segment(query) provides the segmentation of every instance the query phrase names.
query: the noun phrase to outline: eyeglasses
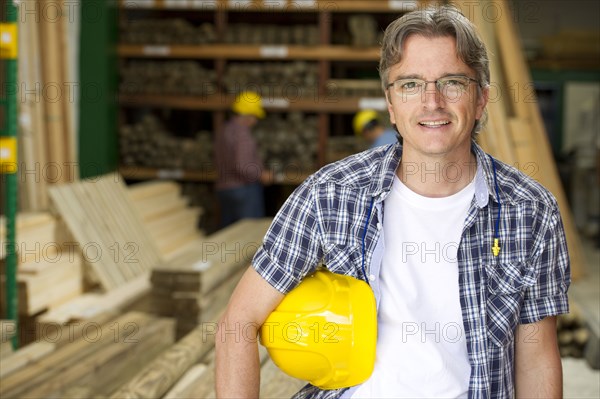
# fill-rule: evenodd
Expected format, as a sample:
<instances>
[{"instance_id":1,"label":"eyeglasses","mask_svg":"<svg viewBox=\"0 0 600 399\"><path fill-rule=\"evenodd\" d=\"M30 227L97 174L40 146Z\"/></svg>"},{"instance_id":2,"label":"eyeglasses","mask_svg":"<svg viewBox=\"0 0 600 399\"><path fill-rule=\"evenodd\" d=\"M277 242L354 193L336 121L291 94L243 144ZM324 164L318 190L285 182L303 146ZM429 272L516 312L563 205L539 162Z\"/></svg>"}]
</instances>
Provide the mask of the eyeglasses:
<instances>
[{"instance_id":1,"label":"eyeglasses","mask_svg":"<svg viewBox=\"0 0 600 399\"><path fill-rule=\"evenodd\" d=\"M388 90L391 86L395 94L399 95L404 99L410 99L422 94L425 90L428 83L434 83L438 91L447 99L458 99L460 95L466 92L470 83L474 82L479 84L479 81L466 76L462 76L446 76L433 81L426 81L421 79L413 78L399 79L387 85Z\"/></svg>"}]
</instances>

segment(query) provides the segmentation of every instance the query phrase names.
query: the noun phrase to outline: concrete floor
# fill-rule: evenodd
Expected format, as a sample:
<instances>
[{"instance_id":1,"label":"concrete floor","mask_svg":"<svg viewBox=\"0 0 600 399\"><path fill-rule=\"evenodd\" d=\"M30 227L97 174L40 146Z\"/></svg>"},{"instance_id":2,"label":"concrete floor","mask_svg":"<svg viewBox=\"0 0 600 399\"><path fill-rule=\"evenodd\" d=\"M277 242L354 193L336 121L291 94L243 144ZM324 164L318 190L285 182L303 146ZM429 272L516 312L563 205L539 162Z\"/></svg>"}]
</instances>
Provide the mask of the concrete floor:
<instances>
[{"instance_id":1,"label":"concrete floor","mask_svg":"<svg viewBox=\"0 0 600 399\"><path fill-rule=\"evenodd\" d=\"M590 240L582 240L586 261L586 277L572 284L569 293L572 304L579 310L586 320L596 340L600 339L600 250ZM564 398L569 399L600 399L600 370L593 370L585 359L563 358ZM595 356L600 356L597 351Z\"/></svg>"}]
</instances>

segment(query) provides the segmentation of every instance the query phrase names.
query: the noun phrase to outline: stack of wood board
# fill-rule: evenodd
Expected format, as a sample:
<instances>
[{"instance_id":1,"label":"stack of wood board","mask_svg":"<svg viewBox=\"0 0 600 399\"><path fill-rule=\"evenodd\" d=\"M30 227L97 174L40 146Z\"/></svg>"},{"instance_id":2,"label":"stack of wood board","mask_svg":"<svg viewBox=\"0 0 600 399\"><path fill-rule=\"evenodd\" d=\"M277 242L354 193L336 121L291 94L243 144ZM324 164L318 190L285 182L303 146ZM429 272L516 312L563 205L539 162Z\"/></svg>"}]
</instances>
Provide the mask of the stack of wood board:
<instances>
[{"instance_id":1,"label":"stack of wood board","mask_svg":"<svg viewBox=\"0 0 600 399\"><path fill-rule=\"evenodd\" d=\"M195 328L184 337L149 364L112 394L111 399L126 398L132 399L155 398L173 399L180 398L215 398L215 358L214 347L215 339L220 339L216 322L224 310L227 303L223 302L213 304L214 318ZM264 347L259 346L259 359L261 366L261 398L273 398L290 397L307 383L288 376L278 369L270 359ZM222 285L220 289L227 292L227 296L231 295L233 289Z\"/></svg>"},{"instance_id":2,"label":"stack of wood board","mask_svg":"<svg viewBox=\"0 0 600 399\"><path fill-rule=\"evenodd\" d=\"M572 277L575 281L584 274L584 260L581 246L568 203L559 176L537 102L533 83L518 36L510 8L505 0L484 0L476 3L462 0L453 1L478 28L488 49L490 57L491 82L493 99L488 103L489 117L488 127L478 136L483 148L498 159L518 168L544 185L557 198L568 242ZM493 8L498 15L497 19L486 18L485 11Z\"/></svg>"},{"instance_id":3,"label":"stack of wood board","mask_svg":"<svg viewBox=\"0 0 600 399\"><path fill-rule=\"evenodd\" d=\"M168 260L179 253L182 249L194 242L198 242L203 236L198 230L198 219L202 213L201 209L188 206L189 201L181 195L181 186L174 181L151 181L128 186L128 194L141 217L144 225L156 243L164 259Z\"/></svg>"},{"instance_id":4,"label":"stack of wood board","mask_svg":"<svg viewBox=\"0 0 600 399\"><path fill-rule=\"evenodd\" d=\"M60 224L48 213L23 213L18 215L16 226L18 264L17 268L18 296L18 310L21 315L30 316L57 306L81 294L83 287L81 257L72 242L68 241L67 235L60 231ZM5 229L3 220L0 225L0 244L4 250ZM0 260L2 287L4 283L4 272L5 260ZM0 298L0 308L5 311L6 299L3 294Z\"/></svg>"},{"instance_id":5,"label":"stack of wood board","mask_svg":"<svg viewBox=\"0 0 600 399\"><path fill-rule=\"evenodd\" d=\"M80 0L68 1L28 0L26 8L22 6L19 22L19 113L19 167L20 209L27 211L47 210L49 203L46 187L51 184L72 181L78 178L76 125L77 103L77 68L76 55L78 44L79 17L77 4Z\"/></svg>"},{"instance_id":6,"label":"stack of wood board","mask_svg":"<svg viewBox=\"0 0 600 399\"><path fill-rule=\"evenodd\" d=\"M216 310L228 301L229 296L255 252L260 246L264 235L270 223L270 219L244 219L208 237L199 245L173 259L158 266L152 271L152 299L153 307L159 314L177 318L177 336L182 336L204 321L214 319Z\"/></svg>"},{"instance_id":7,"label":"stack of wood board","mask_svg":"<svg viewBox=\"0 0 600 399\"><path fill-rule=\"evenodd\" d=\"M106 397L131 378L133 373L151 361L165 349L174 344L174 324L172 320L137 312L129 312L105 324L86 324L83 336L70 342L33 362L16 369L4 377L0 386L0 398L42 397ZM11 356L3 364L10 365Z\"/></svg>"},{"instance_id":8,"label":"stack of wood board","mask_svg":"<svg viewBox=\"0 0 600 399\"><path fill-rule=\"evenodd\" d=\"M13 354L12 341L11 343L12 338L16 335L16 323L12 320L0 320L0 360Z\"/></svg>"},{"instance_id":9,"label":"stack of wood board","mask_svg":"<svg viewBox=\"0 0 600 399\"><path fill-rule=\"evenodd\" d=\"M134 280L147 273L161 261L161 255L154 241L145 228L140 217L127 193L127 190L120 175L116 174L110 174L90 180L49 187L52 204L67 226L74 239L78 244L91 273L104 291L114 289Z\"/></svg>"}]
</instances>

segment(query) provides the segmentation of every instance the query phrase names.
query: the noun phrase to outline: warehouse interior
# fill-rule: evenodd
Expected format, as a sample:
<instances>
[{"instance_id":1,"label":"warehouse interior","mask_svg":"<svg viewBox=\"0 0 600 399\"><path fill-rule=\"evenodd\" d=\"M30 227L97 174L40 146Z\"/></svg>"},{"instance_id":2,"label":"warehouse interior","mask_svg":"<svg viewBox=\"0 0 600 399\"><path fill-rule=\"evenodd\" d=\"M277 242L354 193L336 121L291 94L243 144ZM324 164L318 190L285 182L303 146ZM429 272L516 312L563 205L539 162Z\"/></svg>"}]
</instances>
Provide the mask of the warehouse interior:
<instances>
[{"instance_id":1,"label":"warehouse interior","mask_svg":"<svg viewBox=\"0 0 600 399\"><path fill-rule=\"evenodd\" d=\"M567 234L573 281L569 293L571 313L558 318L565 398L600 398L600 33L600 3L588 0L483 0L479 1L319 0L0 0L0 44L1 209L0 240L0 397L34 397L195 398L214 397L214 345L216 321L280 207L296 187L319 168L369 148L369 141L354 132L353 121L358 112L374 109L386 126L390 122L378 72L379 46L385 27L401 15L417 8L453 3L477 26L491 54L492 86L488 124L477 140L486 151L544 184L558 200ZM264 217L222 225L223 208L217 194L216 137L229 120L236 95L248 91L259 93L266 115L251 131L260 159L272 177L263 187ZM261 357L261 398L289 397L306 383L284 375L262 350Z\"/></svg>"}]
</instances>

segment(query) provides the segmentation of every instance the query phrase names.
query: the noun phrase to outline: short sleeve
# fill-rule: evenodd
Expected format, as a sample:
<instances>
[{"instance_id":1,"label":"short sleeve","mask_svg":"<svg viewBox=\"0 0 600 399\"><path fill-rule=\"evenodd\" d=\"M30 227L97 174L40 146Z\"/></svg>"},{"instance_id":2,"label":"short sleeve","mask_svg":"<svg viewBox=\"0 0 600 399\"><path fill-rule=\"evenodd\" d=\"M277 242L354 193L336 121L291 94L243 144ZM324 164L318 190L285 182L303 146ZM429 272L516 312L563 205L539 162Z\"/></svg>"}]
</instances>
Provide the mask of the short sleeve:
<instances>
[{"instance_id":1,"label":"short sleeve","mask_svg":"<svg viewBox=\"0 0 600 399\"><path fill-rule=\"evenodd\" d=\"M571 280L570 273L570 263L565 234L563 224L559 213L556 208L548 219L546 228L541 241L532 259L532 266L539 271L537 281L525 291L524 301L520 315L520 323L524 324L536 322L546 317L565 313L569 311L567 292Z\"/></svg>"},{"instance_id":2,"label":"short sleeve","mask_svg":"<svg viewBox=\"0 0 600 399\"><path fill-rule=\"evenodd\" d=\"M253 268L277 290L285 294L298 285L303 278L315 270L323 255L320 236L322 231L319 225L318 209L315 198L313 178L311 177L298 187L286 201L275 217L267 232L262 245L258 250L252 261Z\"/></svg>"}]
</instances>

